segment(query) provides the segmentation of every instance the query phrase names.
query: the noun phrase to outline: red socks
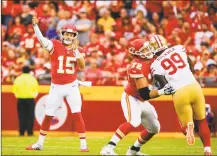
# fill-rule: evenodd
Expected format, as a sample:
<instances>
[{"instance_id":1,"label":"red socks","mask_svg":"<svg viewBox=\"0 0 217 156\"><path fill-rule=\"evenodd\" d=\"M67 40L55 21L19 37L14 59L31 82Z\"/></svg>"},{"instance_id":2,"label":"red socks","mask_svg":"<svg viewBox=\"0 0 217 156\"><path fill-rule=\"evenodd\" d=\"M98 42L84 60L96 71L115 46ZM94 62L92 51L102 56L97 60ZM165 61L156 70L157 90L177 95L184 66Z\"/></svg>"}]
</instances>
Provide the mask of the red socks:
<instances>
[{"instance_id":1,"label":"red socks","mask_svg":"<svg viewBox=\"0 0 217 156\"><path fill-rule=\"evenodd\" d=\"M118 138L122 139L123 138L135 128L128 122L124 122L126 123L121 124L117 130L116 130L115 134Z\"/></svg>"},{"instance_id":2,"label":"red socks","mask_svg":"<svg viewBox=\"0 0 217 156\"><path fill-rule=\"evenodd\" d=\"M149 133L146 129L144 130L140 133L139 139L138 137L138 142L141 144L143 144L150 140L155 134L156 133Z\"/></svg>"},{"instance_id":3,"label":"red socks","mask_svg":"<svg viewBox=\"0 0 217 156\"><path fill-rule=\"evenodd\" d=\"M78 113L73 113L72 116L75 123L76 129L79 135L80 140L81 139L85 139L86 137L85 130L85 126L84 121L80 112Z\"/></svg>"},{"instance_id":4,"label":"red socks","mask_svg":"<svg viewBox=\"0 0 217 156\"><path fill-rule=\"evenodd\" d=\"M202 119L204 120L197 120L199 130L199 134L204 146L204 147L209 146L210 146L210 132L206 119Z\"/></svg>"},{"instance_id":5,"label":"red socks","mask_svg":"<svg viewBox=\"0 0 217 156\"><path fill-rule=\"evenodd\" d=\"M49 116L45 115L45 116L40 129L40 135L46 136L47 135L47 131L49 130L51 123L51 122L53 118L53 116Z\"/></svg>"}]
</instances>

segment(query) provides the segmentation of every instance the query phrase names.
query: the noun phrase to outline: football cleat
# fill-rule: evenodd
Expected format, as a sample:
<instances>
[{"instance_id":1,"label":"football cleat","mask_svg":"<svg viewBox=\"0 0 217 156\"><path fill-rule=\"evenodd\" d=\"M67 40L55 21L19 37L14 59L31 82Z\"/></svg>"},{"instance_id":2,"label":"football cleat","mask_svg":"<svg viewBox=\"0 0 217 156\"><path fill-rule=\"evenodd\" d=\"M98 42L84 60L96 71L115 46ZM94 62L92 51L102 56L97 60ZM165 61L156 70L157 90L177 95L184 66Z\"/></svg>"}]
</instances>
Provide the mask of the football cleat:
<instances>
[{"instance_id":1,"label":"football cleat","mask_svg":"<svg viewBox=\"0 0 217 156\"><path fill-rule=\"evenodd\" d=\"M81 145L80 147L80 151L83 152L89 152L87 145Z\"/></svg>"},{"instance_id":2,"label":"football cleat","mask_svg":"<svg viewBox=\"0 0 217 156\"><path fill-rule=\"evenodd\" d=\"M43 145L41 145L37 143L34 144L26 147L26 150L42 150L43 149Z\"/></svg>"},{"instance_id":3,"label":"football cleat","mask_svg":"<svg viewBox=\"0 0 217 156\"><path fill-rule=\"evenodd\" d=\"M147 154L145 154L139 151L132 150L129 148L126 154L126 156L133 156L131 155L136 156L147 156Z\"/></svg>"},{"instance_id":4,"label":"football cleat","mask_svg":"<svg viewBox=\"0 0 217 156\"><path fill-rule=\"evenodd\" d=\"M194 145L195 141L194 132L194 123L192 122L188 122L187 126L187 130L186 139L188 145L190 146Z\"/></svg>"},{"instance_id":5,"label":"football cleat","mask_svg":"<svg viewBox=\"0 0 217 156\"><path fill-rule=\"evenodd\" d=\"M212 152L204 152L204 155L207 156L212 156Z\"/></svg>"},{"instance_id":6,"label":"football cleat","mask_svg":"<svg viewBox=\"0 0 217 156\"><path fill-rule=\"evenodd\" d=\"M112 148L107 145L108 146L106 146L101 150L100 155L104 156L111 155L118 155L114 152L113 148Z\"/></svg>"},{"instance_id":7,"label":"football cleat","mask_svg":"<svg viewBox=\"0 0 217 156\"><path fill-rule=\"evenodd\" d=\"M207 156L212 156L211 147L205 147L204 150L204 155Z\"/></svg>"}]
</instances>

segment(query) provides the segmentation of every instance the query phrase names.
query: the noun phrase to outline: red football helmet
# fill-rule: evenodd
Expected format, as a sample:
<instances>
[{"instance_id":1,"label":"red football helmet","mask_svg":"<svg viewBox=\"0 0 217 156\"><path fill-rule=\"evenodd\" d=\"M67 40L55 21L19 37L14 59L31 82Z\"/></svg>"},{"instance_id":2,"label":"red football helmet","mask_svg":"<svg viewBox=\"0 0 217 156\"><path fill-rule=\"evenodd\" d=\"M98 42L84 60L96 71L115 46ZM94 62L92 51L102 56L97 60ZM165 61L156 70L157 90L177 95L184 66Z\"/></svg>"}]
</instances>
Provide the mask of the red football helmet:
<instances>
[{"instance_id":1,"label":"red football helmet","mask_svg":"<svg viewBox=\"0 0 217 156\"><path fill-rule=\"evenodd\" d=\"M143 39L136 39L130 42L128 48L129 46L129 50L130 54L132 54L134 56L138 56L145 59L152 59L154 55L152 51L148 41L146 41Z\"/></svg>"},{"instance_id":2,"label":"red football helmet","mask_svg":"<svg viewBox=\"0 0 217 156\"><path fill-rule=\"evenodd\" d=\"M67 45L72 44L73 40L77 38L78 34L77 28L72 24L66 24L64 25L63 25L60 31L60 39L61 39L63 43ZM74 37L64 37L64 33L66 32L74 34Z\"/></svg>"}]
</instances>

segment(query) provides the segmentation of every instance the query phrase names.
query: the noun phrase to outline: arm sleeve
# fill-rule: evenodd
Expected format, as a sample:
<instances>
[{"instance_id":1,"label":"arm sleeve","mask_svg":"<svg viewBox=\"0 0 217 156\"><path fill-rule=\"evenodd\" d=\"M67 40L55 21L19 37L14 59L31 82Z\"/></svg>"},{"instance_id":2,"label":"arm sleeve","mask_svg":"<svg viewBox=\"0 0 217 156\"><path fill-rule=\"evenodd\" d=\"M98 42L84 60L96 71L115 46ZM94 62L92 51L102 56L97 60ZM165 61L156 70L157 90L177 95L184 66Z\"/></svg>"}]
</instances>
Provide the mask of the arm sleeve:
<instances>
[{"instance_id":1,"label":"arm sleeve","mask_svg":"<svg viewBox=\"0 0 217 156\"><path fill-rule=\"evenodd\" d=\"M53 44L51 40L49 40L43 36L38 26L39 25L34 25L33 27L36 35L43 48L47 50L48 52L52 52L53 48Z\"/></svg>"},{"instance_id":2,"label":"arm sleeve","mask_svg":"<svg viewBox=\"0 0 217 156\"><path fill-rule=\"evenodd\" d=\"M154 78L158 83L159 81L160 87L161 88L162 88L168 83L165 77L164 76L155 74L154 77Z\"/></svg>"}]
</instances>

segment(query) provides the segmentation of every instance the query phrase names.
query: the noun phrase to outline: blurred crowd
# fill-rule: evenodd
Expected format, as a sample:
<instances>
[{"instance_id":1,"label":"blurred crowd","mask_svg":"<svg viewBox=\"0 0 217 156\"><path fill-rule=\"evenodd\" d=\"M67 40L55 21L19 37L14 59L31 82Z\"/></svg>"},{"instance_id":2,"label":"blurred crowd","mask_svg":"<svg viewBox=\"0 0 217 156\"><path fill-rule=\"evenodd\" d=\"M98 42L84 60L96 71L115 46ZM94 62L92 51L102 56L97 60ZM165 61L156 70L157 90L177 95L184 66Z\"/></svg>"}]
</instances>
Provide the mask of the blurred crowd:
<instances>
[{"instance_id":1,"label":"blurred crowd","mask_svg":"<svg viewBox=\"0 0 217 156\"><path fill-rule=\"evenodd\" d=\"M50 83L50 73L51 67L48 53L41 47L34 33L31 23L32 15L36 13L40 20L39 26L44 36L48 38L59 38L60 27L66 23L73 23L77 28L79 32L78 38L80 46L84 48L86 54L85 58L87 66L85 70L78 72L78 78L82 80L92 81L94 85L124 85L127 79L126 66L131 59L127 51L128 42L136 38L140 38L149 39L150 36L156 33L162 35L167 39L170 46L181 44L185 46L188 54L193 63L194 73L201 85L206 86L217 86L217 1L195 1L191 0L179 1L156 1L152 0L146 1L121 0L105 1L92 0L78 1L44 1L36 2L32 0L15 0L11 1L2 1L2 23L1 27L2 31L2 83L13 83L14 79L21 73L21 70L24 65L29 65L32 70L32 74L38 79L39 83L43 84Z\"/></svg>"}]
</instances>

